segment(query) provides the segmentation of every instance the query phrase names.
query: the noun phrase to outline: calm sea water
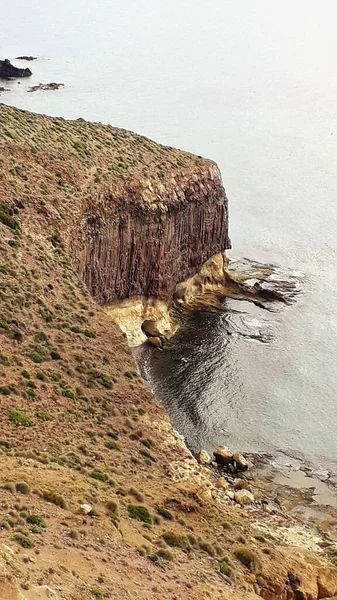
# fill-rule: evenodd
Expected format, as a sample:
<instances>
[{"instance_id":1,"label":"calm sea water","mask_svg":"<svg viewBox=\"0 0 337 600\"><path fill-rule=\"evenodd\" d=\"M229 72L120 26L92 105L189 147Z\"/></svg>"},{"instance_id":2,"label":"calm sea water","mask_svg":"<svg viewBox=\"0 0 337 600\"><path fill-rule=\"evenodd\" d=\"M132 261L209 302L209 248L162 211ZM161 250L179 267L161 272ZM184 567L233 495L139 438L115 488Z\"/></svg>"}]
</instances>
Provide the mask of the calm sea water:
<instances>
[{"instance_id":1,"label":"calm sea water","mask_svg":"<svg viewBox=\"0 0 337 600\"><path fill-rule=\"evenodd\" d=\"M228 336L228 316L202 313L192 317L173 344L159 357L147 357L145 366L153 386L168 408L174 425L184 434L192 447L211 446L221 441L244 450L271 450L278 448L291 452L337 458L337 180L336 176L337 154L336 1L303 0L276 2L268 0L213 0L212 4L203 0L99 0L85 3L79 0L13 0L6 8L0 39L0 58L31 54L40 58L30 65L35 74L30 81L10 82L11 92L2 95L1 101L38 112L73 118L82 117L131 129L165 143L211 157L219 163L230 202L230 226L234 256L247 256L265 262L276 262L304 273L303 293L296 305L269 316L243 304L234 308L242 312L236 334ZM267 328L271 340L265 344L241 334L244 320L246 328ZM60 91L27 93L28 85L54 81L66 84Z\"/></svg>"}]
</instances>

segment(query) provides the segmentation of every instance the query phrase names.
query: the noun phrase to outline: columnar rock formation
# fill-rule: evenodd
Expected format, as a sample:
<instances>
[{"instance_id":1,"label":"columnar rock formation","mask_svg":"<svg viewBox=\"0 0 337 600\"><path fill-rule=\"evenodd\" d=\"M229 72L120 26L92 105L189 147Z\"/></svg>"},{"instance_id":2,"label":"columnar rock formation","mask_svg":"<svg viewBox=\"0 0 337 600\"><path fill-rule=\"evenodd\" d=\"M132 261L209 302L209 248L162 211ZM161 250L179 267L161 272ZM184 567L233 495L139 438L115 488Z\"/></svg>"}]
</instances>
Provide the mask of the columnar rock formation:
<instances>
[{"instance_id":1,"label":"columnar rock formation","mask_svg":"<svg viewBox=\"0 0 337 600\"><path fill-rule=\"evenodd\" d=\"M110 193L102 203L92 203L85 216L86 235L79 266L81 273L93 296L100 304L110 304L115 300L135 296L158 297L165 300L171 296L176 284L194 274L208 258L229 247L227 201L217 167L211 162L205 161L199 166L176 176L171 176L166 184L153 185L148 183L146 188L136 190L126 185L123 191L124 198L117 203Z\"/></svg>"}]
</instances>

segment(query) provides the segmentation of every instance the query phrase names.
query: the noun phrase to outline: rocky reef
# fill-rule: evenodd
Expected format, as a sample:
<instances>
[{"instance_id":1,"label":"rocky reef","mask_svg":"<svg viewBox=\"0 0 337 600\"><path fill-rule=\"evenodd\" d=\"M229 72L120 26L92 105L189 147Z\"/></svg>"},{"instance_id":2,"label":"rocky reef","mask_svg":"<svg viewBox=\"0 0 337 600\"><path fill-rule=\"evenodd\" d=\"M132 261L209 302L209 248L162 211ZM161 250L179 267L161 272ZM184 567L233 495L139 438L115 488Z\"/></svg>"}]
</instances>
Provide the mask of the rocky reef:
<instances>
[{"instance_id":1,"label":"rocky reef","mask_svg":"<svg viewBox=\"0 0 337 600\"><path fill-rule=\"evenodd\" d=\"M0 79L6 79L17 78L28 77L32 75L32 73L29 68L18 68L11 64L8 58L4 60L0 60Z\"/></svg>"}]
</instances>

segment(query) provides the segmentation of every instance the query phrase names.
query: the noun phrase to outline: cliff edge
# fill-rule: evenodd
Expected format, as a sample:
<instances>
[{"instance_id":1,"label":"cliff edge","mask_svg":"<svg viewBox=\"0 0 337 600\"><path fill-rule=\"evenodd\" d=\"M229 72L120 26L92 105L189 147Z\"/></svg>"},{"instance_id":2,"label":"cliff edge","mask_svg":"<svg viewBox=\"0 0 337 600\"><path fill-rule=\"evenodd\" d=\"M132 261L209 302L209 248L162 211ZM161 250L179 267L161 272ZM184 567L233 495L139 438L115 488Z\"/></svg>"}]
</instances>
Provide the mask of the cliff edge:
<instances>
[{"instance_id":1,"label":"cliff edge","mask_svg":"<svg viewBox=\"0 0 337 600\"><path fill-rule=\"evenodd\" d=\"M48 220L58 231L69 252L72 263L86 284L93 298L102 305L134 296L156 297L167 300L172 294L176 284L196 273L207 259L229 247L227 198L223 187L219 170L215 163L197 156L160 145L142 136L106 125L88 123L82 119L71 121L30 114L2 105L0 112L0 147L5 160L3 167L8 196L20 201L22 215L32 213L32 219ZM14 187L10 181L14 175L16 183Z\"/></svg>"}]
</instances>

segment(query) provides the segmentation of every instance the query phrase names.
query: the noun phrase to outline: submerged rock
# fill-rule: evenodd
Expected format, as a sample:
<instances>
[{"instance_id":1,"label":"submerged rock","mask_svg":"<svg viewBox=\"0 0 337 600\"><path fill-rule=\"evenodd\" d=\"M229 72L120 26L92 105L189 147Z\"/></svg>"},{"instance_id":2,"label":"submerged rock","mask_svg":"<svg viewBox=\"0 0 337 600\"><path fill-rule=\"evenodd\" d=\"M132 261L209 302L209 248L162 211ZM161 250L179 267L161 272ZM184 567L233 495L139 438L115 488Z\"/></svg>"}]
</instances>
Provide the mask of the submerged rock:
<instances>
[{"instance_id":1,"label":"submerged rock","mask_svg":"<svg viewBox=\"0 0 337 600\"><path fill-rule=\"evenodd\" d=\"M59 88L64 86L64 84L63 83L59 83L51 82L53 83L43 84L41 83L37 85L31 87L28 91L29 92L33 92L41 90L44 91L49 91L58 90Z\"/></svg>"},{"instance_id":2,"label":"submerged rock","mask_svg":"<svg viewBox=\"0 0 337 600\"><path fill-rule=\"evenodd\" d=\"M211 459L209 455L205 450L201 450L197 455L196 457L198 462L203 465L208 465L211 463Z\"/></svg>"},{"instance_id":3,"label":"submerged rock","mask_svg":"<svg viewBox=\"0 0 337 600\"><path fill-rule=\"evenodd\" d=\"M228 465L228 464L233 462L233 453L230 449L225 447L219 446L214 452L214 456L217 463L221 465Z\"/></svg>"},{"instance_id":4,"label":"submerged rock","mask_svg":"<svg viewBox=\"0 0 337 600\"><path fill-rule=\"evenodd\" d=\"M28 77L32 75L32 73L29 68L24 68L24 69L16 67L10 63L9 59L4 59L6 60L0 61L0 78L4 79L8 79L20 77Z\"/></svg>"}]
</instances>

